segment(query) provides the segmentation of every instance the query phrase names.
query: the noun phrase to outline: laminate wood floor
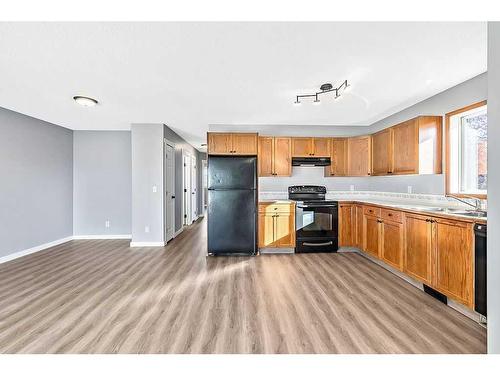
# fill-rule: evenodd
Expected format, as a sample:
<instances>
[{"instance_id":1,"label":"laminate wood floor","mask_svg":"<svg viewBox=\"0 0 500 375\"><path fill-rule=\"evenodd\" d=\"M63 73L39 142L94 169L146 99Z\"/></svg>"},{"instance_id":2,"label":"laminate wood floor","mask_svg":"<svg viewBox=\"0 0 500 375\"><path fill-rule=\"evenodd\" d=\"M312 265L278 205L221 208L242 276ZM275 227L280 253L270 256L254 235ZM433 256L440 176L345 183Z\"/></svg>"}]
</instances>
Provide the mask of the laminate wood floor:
<instances>
[{"instance_id":1,"label":"laminate wood floor","mask_svg":"<svg viewBox=\"0 0 500 375\"><path fill-rule=\"evenodd\" d=\"M186 230L164 248L129 248L128 240L77 240L0 265L0 352L5 353L484 353L486 349L486 331L476 323L430 297L379 266L355 253L332 254L263 255L256 257L206 257L206 224L202 219Z\"/></svg>"}]
</instances>

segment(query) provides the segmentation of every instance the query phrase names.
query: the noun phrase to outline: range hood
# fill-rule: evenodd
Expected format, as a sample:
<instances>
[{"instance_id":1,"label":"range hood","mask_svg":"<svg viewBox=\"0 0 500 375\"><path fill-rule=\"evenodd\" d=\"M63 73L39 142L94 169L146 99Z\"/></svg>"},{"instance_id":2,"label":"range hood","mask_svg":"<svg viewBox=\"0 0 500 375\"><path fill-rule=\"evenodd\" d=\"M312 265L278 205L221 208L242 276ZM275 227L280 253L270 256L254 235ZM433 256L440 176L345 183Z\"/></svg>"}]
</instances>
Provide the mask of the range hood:
<instances>
[{"instance_id":1,"label":"range hood","mask_svg":"<svg viewBox=\"0 0 500 375\"><path fill-rule=\"evenodd\" d=\"M293 157L292 160L292 166L327 166L331 165L331 162L330 157Z\"/></svg>"}]
</instances>

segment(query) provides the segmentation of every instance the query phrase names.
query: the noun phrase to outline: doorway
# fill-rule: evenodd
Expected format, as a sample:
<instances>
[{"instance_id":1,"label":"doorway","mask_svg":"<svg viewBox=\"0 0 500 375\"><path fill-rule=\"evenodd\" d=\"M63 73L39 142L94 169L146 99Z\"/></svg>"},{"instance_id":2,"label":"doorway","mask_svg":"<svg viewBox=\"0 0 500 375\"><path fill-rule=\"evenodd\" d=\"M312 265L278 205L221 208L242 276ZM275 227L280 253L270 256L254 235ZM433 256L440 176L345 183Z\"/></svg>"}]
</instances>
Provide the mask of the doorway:
<instances>
[{"instance_id":1,"label":"doorway","mask_svg":"<svg viewBox=\"0 0 500 375\"><path fill-rule=\"evenodd\" d=\"M197 167L196 158L195 156L191 156L191 222L195 221L197 218L198 207L197 206L197 187L198 183L197 178Z\"/></svg>"},{"instance_id":2,"label":"doorway","mask_svg":"<svg viewBox=\"0 0 500 375\"><path fill-rule=\"evenodd\" d=\"M165 234L164 232L165 243L169 241L174 237L175 231L175 148L174 144L165 139L164 142L164 203L164 212Z\"/></svg>"}]
</instances>

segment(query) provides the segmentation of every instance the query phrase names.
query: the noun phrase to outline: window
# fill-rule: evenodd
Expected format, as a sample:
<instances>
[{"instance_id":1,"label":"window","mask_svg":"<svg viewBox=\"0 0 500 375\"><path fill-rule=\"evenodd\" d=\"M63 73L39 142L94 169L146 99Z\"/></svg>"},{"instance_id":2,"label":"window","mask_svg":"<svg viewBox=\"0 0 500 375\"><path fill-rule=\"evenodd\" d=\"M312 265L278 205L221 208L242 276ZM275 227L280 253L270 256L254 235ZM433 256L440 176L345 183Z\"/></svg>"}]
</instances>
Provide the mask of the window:
<instances>
[{"instance_id":1,"label":"window","mask_svg":"<svg viewBox=\"0 0 500 375\"><path fill-rule=\"evenodd\" d=\"M487 193L487 108L486 101L484 101L453 112L446 115L446 149L447 153L446 170L446 190L447 194L458 196L474 196L480 198L485 198Z\"/></svg>"}]
</instances>

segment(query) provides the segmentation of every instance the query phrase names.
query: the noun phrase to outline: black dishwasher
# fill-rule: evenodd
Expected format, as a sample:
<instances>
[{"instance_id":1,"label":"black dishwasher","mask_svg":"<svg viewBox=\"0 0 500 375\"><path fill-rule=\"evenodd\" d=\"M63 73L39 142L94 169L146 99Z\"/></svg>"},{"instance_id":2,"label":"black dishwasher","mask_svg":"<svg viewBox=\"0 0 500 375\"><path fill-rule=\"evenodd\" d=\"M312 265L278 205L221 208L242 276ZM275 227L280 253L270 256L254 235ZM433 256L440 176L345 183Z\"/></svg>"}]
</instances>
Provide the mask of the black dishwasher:
<instances>
[{"instance_id":1,"label":"black dishwasher","mask_svg":"<svg viewBox=\"0 0 500 375\"><path fill-rule=\"evenodd\" d=\"M478 224L474 225L475 241L475 311L486 317L487 315L487 279L486 275L487 253L487 226L482 224Z\"/></svg>"}]
</instances>

